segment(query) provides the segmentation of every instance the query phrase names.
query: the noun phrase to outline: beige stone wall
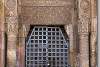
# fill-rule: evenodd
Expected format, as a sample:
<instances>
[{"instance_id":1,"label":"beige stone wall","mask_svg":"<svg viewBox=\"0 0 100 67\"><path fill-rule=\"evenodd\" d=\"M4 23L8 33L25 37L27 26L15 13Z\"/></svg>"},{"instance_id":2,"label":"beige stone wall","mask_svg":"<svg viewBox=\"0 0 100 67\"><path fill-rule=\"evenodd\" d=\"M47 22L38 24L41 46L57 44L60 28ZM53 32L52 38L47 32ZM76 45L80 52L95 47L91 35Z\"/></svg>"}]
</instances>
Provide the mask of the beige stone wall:
<instances>
[{"instance_id":1,"label":"beige stone wall","mask_svg":"<svg viewBox=\"0 0 100 67\"><path fill-rule=\"evenodd\" d=\"M2 28L0 31L0 38L4 38L3 34L4 32L3 28L4 29L6 29L7 37L8 37L7 42L7 67L26 67L24 66L25 64L25 38L26 38L30 28L30 25L62 25L65 27L66 33L67 34L68 34L70 42L70 63L71 67L90 67L89 64L92 67L96 67L96 22L97 18L96 11L97 10L93 8L96 8L96 0L5 0L5 18L5 24L0 25ZM3 58L4 52L3 39L1 39L0 44L0 65L4 64L4 56ZM1 19L0 18L0 23L2 23L4 22L3 17L4 15L1 15L2 14L1 12L3 11L0 11L0 15L3 18ZM91 32L90 38L89 40L89 35ZM2 27L6 24L5 28ZM89 53L91 56L92 57L89 57ZM89 42L90 40L90 44ZM90 46L90 50L89 48ZM90 60L88 59L90 58ZM3 65L2 67L4 67ZM90 61L90 64L89 63Z\"/></svg>"},{"instance_id":2,"label":"beige stone wall","mask_svg":"<svg viewBox=\"0 0 100 67\"><path fill-rule=\"evenodd\" d=\"M4 27L4 1L2 0L0 0L0 66L2 67L6 66L4 65L5 61L5 46L4 43L5 45L4 41L5 43L4 38L4 30L5 32Z\"/></svg>"}]
</instances>

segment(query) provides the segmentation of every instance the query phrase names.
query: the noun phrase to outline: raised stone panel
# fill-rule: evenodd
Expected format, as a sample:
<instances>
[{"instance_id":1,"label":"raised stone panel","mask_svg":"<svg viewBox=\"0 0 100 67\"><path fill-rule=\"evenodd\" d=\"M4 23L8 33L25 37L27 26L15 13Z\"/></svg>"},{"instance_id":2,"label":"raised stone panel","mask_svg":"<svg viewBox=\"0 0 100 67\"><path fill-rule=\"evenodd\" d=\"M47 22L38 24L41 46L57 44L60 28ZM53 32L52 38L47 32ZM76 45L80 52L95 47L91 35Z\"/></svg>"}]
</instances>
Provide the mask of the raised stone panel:
<instances>
[{"instance_id":1,"label":"raised stone panel","mask_svg":"<svg viewBox=\"0 0 100 67\"><path fill-rule=\"evenodd\" d=\"M72 19L72 10L71 12L72 8L60 7L22 7L22 21L23 23L34 24L67 24L71 23Z\"/></svg>"},{"instance_id":2,"label":"raised stone panel","mask_svg":"<svg viewBox=\"0 0 100 67\"><path fill-rule=\"evenodd\" d=\"M73 0L22 0L22 6L67 6L71 5Z\"/></svg>"}]
</instances>

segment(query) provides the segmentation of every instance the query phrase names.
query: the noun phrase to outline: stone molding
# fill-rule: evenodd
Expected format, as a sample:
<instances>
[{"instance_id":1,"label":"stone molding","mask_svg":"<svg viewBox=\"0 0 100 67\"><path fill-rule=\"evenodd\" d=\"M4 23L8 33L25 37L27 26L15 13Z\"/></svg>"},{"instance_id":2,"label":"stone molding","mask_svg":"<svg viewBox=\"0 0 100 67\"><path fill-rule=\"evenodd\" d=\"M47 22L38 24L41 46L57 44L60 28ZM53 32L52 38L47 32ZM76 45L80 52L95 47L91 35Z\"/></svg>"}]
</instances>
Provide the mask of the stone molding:
<instances>
[{"instance_id":1,"label":"stone molding","mask_svg":"<svg viewBox=\"0 0 100 67\"><path fill-rule=\"evenodd\" d=\"M91 62L90 66L92 67L96 67L97 65L97 55L96 57L97 53L97 12L96 7L97 9L97 3L96 5L97 0L91 0L91 24L90 28L91 26L90 31L90 35L91 33L90 38L90 64Z\"/></svg>"}]
</instances>

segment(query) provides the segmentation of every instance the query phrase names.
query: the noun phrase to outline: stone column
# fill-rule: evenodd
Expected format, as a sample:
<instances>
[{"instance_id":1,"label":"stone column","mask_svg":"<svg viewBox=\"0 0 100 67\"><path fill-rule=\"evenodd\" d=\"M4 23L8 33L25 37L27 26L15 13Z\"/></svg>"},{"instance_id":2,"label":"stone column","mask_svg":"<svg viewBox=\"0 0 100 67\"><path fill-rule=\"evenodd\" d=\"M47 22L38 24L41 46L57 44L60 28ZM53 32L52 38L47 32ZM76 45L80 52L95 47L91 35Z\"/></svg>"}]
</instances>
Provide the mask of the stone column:
<instances>
[{"instance_id":1,"label":"stone column","mask_svg":"<svg viewBox=\"0 0 100 67\"><path fill-rule=\"evenodd\" d=\"M90 23L91 27L91 29L90 33L91 31L90 35L91 33L90 40L90 61L91 65L90 63L91 67L96 67L96 53L97 55L96 50L96 48L97 44L96 46L97 42L97 20L96 7L96 0L91 0L91 25Z\"/></svg>"},{"instance_id":2,"label":"stone column","mask_svg":"<svg viewBox=\"0 0 100 67\"><path fill-rule=\"evenodd\" d=\"M73 61L74 59L73 55L74 57L74 50L73 37L73 28L72 24L68 24L70 25L65 25L66 34L68 35L69 39L69 48L70 56L69 54L70 60L69 58L70 66L73 67L74 66L74 62L76 61Z\"/></svg>"},{"instance_id":3,"label":"stone column","mask_svg":"<svg viewBox=\"0 0 100 67\"><path fill-rule=\"evenodd\" d=\"M5 31L4 28L4 0L0 0L0 67L4 67L5 63L5 49L4 36Z\"/></svg>"},{"instance_id":4,"label":"stone column","mask_svg":"<svg viewBox=\"0 0 100 67\"><path fill-rule=\"evenodd\" d=\"M79 34L79 42L80 56L80 67L90 67L89 64L89 31L90 17L90 0L78 0L79 5L78 3L79 13L79 24L78 28Z\"/></svg>"},{"instance_id":5,"label":"stone column","mask_svg":"<svg viewBox=\"0 0 100 67\"><path fill-rule=\"evenodd\" d=\"M19 42L18 40L19 44L17 47L17 56L18 60L17 58L18 63L18 67L25 67L25 43L26 45L25 41L27 37L27 35L30 29L30 25L20 24L19 27L19 36L18 34L19 37L18 38Z\"/></svg>"},{"instance_id":6,"label":"stone column","mask_svg":"<svg viewBox=\"0 0 100 67\"><path fill-rule=\"evenodd\" d=\"M88 33L86 34L82 34L78 35L80 36L80 42L79 40L80 44L80 67L89 67L89 45L88 41L89 43L88 38Z\"/></svg>"},{"instance_id":7,"label":"stone column","mask_svg":"<svg viewBox=\"0 0 100 67\"><path fill-rule=\"evenodd\" d=\"M18 45L17 41L18 29L18 22L17 9L17 0L5 0L5 18L7 26L6 29L7 27L7 67L16 67L17 66L16 59L16 46Z\"/></svg>"}]
</instances>

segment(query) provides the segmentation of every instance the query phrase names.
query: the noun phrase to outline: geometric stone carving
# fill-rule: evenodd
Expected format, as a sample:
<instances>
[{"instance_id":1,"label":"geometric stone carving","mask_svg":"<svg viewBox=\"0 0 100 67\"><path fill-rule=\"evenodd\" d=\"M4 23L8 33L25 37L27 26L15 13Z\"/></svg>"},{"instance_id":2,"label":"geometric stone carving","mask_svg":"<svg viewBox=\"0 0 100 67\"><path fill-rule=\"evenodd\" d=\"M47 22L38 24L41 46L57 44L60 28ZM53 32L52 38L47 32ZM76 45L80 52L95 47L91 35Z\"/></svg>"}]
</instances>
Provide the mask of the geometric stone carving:
<instances>
[{"instance_id":1,"label":"geometric stone carving","mask_svg":"<svg viewBox=\"0 0 100 67\"><path fill-rule=\"evenodd\" d=\"M16 23L9 23L8 26L8 32L7 30L8 33L17 34L18 32L18 24Z\"/></svg>"},{"instance_id":2,"label":"geometric stone carving","mask_svg":"<svg viewBox=\"0 0 100 67\"><path fill-rule=\"evenodd\" d=\"M89 18L85 16L81 16L79 20L79 25L78 23L79 27L78 29L80 29L78 31L80 34L84 33L82 34L90 32L89 31L89 26L90 18Z\"/></svg>"},{"instance_id":3,"label":"geometric stone carving","mask_svg":"<svg viewBox=\"0 0 100 67\"><path fill-rule=\"evenodd\" d=\"M88 33L89 31L90 17L90 1L88 0L80 0L79 3L79 33Z\"/></svg>"},{"instance_id":4,"label":"geometric stone carving","mask_svg":"<svg viewBox=\"0 0 100 67\"><path fill-rule=\"evenodd\" d=\"M8 16L10 17L6 17L6 22L9 23L17 23L18 21L18 17L16 16L11 17L13 16Z\"/></svg>"},{"instance_id":5,"label":"geometric stone carving","mask_svg":"<svg viewBox=\"0 0 100 67\"><path fill-rule=\"evenodd\" d=\"M52 24L50 25L55 24L53 25L58 24L68 24L72 22L72 10L71 12L72 8L60 7L53 7L49 6L51 7L22 7L22 19L23 23L24 23L28 24L26 23L31 24L43 24L47 25Z\"/></svg>"}]
</instances>

